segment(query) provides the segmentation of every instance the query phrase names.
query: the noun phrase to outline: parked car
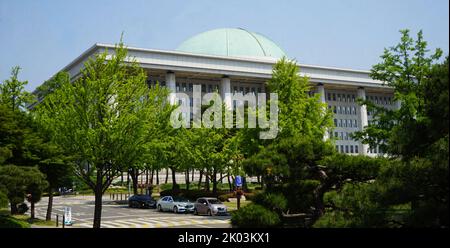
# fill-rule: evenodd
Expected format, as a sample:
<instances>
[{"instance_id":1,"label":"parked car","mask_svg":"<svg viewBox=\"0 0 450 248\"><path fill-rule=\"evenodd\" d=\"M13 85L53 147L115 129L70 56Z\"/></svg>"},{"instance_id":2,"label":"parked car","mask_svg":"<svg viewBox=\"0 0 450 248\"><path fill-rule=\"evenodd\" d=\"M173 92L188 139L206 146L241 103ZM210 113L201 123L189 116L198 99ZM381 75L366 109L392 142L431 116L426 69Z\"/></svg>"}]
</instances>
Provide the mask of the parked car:
<instances>
[{"instance_id":1,"label":"parked car","mask_svg":"<svg viewBox=\"0 0 450 248\"><path fill-rule=\"evenodd\" d=\"M134 195L128 198L128 203L129 207L134 208L155 208L156 206L156 200L155 200L149 195Z\"/></svg>"},{"instance_id":2,"label":"parked car","mask_svg":"<svg viewBox=\"0 0 450 248\"><path fill-rule=\"evenodd\" d=\"M187 213L195 211L194 210L194 204L188 200L182 197L174 196L165 196L163 197L157 201L157 209L160 211L172 211L175 213L179 213L183 212Z\"/></svg>"},{"instance_id":3,"label":"parked car","mask_svg":"<svg viewBox=\"0 0 450 248\"><path fill-rule=\"evenodd\" d=\"M206 214L211 216L214 215L226 215L227 213L227 207L221 202L216 198L208 198L204 197L202 198L198 198L194 206L194 214Z\"/></svg>"}]
</instances>

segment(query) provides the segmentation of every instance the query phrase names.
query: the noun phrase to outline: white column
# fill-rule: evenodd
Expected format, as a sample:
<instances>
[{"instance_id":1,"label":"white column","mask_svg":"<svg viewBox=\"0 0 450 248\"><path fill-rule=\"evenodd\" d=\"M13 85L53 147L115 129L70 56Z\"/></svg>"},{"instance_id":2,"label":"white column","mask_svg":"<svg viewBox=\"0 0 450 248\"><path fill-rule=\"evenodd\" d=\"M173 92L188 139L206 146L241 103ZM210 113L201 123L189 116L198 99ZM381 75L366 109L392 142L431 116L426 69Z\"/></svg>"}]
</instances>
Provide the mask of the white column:
<instances>
[{"instance_id":1,"label":"white column","mask_svg":"<svg viewBox=\"0 0 450 248\"><path fill-rule=\"evenodd\" d=\"M321 83L319 83L317 87L318 93L320 97L320 101L321 103L326 104L326 100L325 93L324 85ZM324 140L328 140L329 138L328 130L329 129L325 130L325 133L323 138ZM324 114L327 110L327 106L325 105L324 110Z\"/></svg>"},{"instance_id":2,"label":"white column","mask_svg":"<svg viewBox=\"0 0 450 248\"><path fill-rule=\"evenodd\" d=\"M170 71L169 70L166 74L166 84L170 91L170 93L176 93L176 82L175 73ZM175 104L175 99L176 101L175 94L170 94L169 97L169 101L171 104Z\"/></svg>"},{"instance_id":3,"label":"white column","mask_svg":"<svg viewBox=\"0 0 450 248\"><path fill-rule=\"evenodd\" d=\"M363 130L368 124L367 109L366 105L360 105L359 108L360 116L360 120L359 118L360 125L359 123L360 130ZM358 98L360 98L364 100L366 100L366 95L365 90L363 87L359 87L357 93ZM367 151L369 147L367 144L362 144L362 148L360 152L362 154L367 154Z\"/></svg>"},{"instance_id":4,"label":"white column","mask_svg":"<svg viewBox=\"0 0 450 248\"><path fill-rule=\"evenodd\" d=\"M230 79L228 76L224 76L221 80L221 89L220 91L223 103L224 103L227 109L232 109L231 94L230 96L231 90L231 84Z\"/></svg>"}]
</instances>

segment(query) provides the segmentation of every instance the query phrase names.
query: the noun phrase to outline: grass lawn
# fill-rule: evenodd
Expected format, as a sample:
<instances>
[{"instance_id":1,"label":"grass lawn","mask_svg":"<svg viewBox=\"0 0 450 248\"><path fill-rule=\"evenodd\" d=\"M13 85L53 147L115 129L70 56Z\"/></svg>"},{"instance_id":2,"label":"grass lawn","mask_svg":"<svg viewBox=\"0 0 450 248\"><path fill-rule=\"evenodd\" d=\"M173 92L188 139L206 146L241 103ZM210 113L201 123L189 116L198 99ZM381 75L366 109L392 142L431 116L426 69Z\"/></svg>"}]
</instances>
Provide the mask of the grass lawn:
<instances>
[{"instance_id":1,"label":"grass lawn","mask_svg":"<svg viewBox=\"0 0 450 248\"><path fill-rule=\"evenodd\" d=\"M232 212L237 210L237 203L235 202L223 202L227 207L228 208L228 212ZM240 204L240 206L241 208L246 206L252 202L248 200L245 201L241 201Z\"/></svg>"},{"instance_id":2,"label":"grass lawn","mask_svg":"<svg viewBox=\"0 0 450 248\"><path fill-rule=\"evenodd\" d=\"M0 227L13 228L13 227L20 228L28 228L32 226L30 225L45 226L56 226L56 222L54 221L47 221L40 219L31 219L29 215L10 215L10 213L9 209L1 209L0 212Z\"/></svg>"}]
</instances>

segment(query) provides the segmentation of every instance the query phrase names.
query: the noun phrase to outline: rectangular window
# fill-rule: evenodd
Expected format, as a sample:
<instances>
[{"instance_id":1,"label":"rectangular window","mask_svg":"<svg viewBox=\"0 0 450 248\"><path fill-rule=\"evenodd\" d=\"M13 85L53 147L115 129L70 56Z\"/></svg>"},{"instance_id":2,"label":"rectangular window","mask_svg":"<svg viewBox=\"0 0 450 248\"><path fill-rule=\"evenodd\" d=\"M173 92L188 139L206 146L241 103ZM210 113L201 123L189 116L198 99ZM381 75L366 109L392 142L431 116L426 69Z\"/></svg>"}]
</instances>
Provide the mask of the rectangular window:
<instances>
[{"instance_id":1,"label":"rectangular window","mask_svg":"<svg viewBox=\"0 0 450 248\"><path fill-rule=\"evenodd\" d=\"M193 84L191 83L189 83L189 91L192 92L193 90Z\"/></svg>"},{"instance_id":2,"label":"rectangular window","mask_svg":"<svg viewBox=\"0 0 450 248\"><path fill-rule=\"evenodd\" d=\"M349 153L349 148L347 144L345 147L345 153Z\"/></svg>"},{"instance_id":3,"label":"rectangular window","mask_svg":"<svg viewBox=\"0 0 450 248\"><path fill-rule=\"evenodd\" d=\"M331 93L328 93L327 96L328 96L328 100L331 101Z\"/></svg>"},{"instance_id":4,"label":"rectangular window","mask_svg":"<svg viewBox=\"0 0 450 248\"><path fill-rule=\"evenodd\" d=\"M261 93L261 88L259 86L257 89L258 94L259 93Z\"/></svg>"},{"instance_id":5,"label":"rectangular window","mask_svg":"<svg viewBox=\"0 0 450 248\"><path fill-rule=\"evenodd\" d=\"M333 101L336 101L336 95L337 94L333 93Z\"/></svg>"},{"instance_id":6,"label":"rectangular window","mask_svg":"<svg viewBox=\"0 0 450 248\"><path fill-rule=\"evenodd\" d=\"M180 91L180 87L179 83L176 83L176 91L179 92Z\"/></svg>"},{"instance_id":7,"label":"rectangular window","mask_svg":"<svg viewBox=\"0 0 450 248\"><path fill-rule=\"evenodd\" d=\"M354 127L357 128L358 127L356 118L354 121Z\"/></svg>"},{"instance_id":8,"label":"rectangular window","mask_svg":"<svg viewBox=\"0 0 450 248\"><path fill-rule=\"evenodd\" d=\"M203 92L205 93L206 91L206 85L204 84L201 85L202 91Z\"/></svg>"},{"instance_id":9,"label":"rectangular window","mask_svg":"<svg viewBox=\"0 0 450 248\"><path fill-rule=\"evenodd\" d=\"M338 138L338 132L333 133L335 134L335 138Z\"/></svg>"},{"instance_id":10,"label":"rectangular window","mask_svg":"<svg viewBox=\"0 0 450 248\"><path fill-rule=\"evenodd\" d=\"M353 146L354 145L350 145L350 153L354 153Z\"/></svg>"},{"instance_id":11,"label":"rectangular window","mask_svg":"<svg viewBox=\"0 0 450 248\"><path fill-rule=\"evenodd\" d=\"M233 88L234 93L237 93L238 88L239 87L235 86Z\"/></svg>"},{"instance_id":12,"label":"rectangular window","mask_svg":"<svg viewBox=\"0 0 450 248\"><path fill-rule=\"evenodd\" d=\"M337 113L336 106L333 106L333 112L336 114Z\"/></svg>"},{"instance_id":13,"label":"rectangular window","mask_svg":"<svg viewBox=\"0 0 450 248\"><path fill-rule=\"evenodd\" d=\"M352 94L352 102L355 102L355 96L356 95Z\"/></svg>"},{"instance_id":14,"label":"rectangular window","mask_svg":"<svg viewBox=\"0 0 450 248\"><path fill-rule=\"evenodd\" d=\"M341 153L344 153L344 146L342 145L340 145L340 149Z\"/></svg>"},{"instance_id":15,"label":"rectangular window","mask_svg":"<svg viewBox=\"0 0 450 248\"><path fill-rule=\"evenodd\" d=\"M358 147L360 146L356 145L355 148L355 153L360 153L358 151Z\"/></svg>"},{"instance_id":16,"label":"rectangular window","mask_svg":"<svg viewBox=\"0 0 450 248\"><path fill-rule=\"evenodd\" d=\"M351 119L350 121L349 119L349 126L351 129L353 125L351 124L353 124Z\"/></svg>"},{"instance_id":17,"label":"rectangular window","mask_svg":"<svg viewBox=\"0 0 450 248\"><path fill-rule=\"evenodd\" d=\"M341 101L341 95L339 94L337 94L337 101Z\"/></svg>"},{"instance_id":18,"label":"rectangular window","mask_svg":"<svg viewBox=\"0 0 450 248\"><path fill-rule=\"evenodd\" d=\"M337 144L335 147L337 152L339 152L339 146Z\"/></svg>"},{"instance_id":19,"label":"rectangular window","mask_svg":"<svg viewBox=\"0 0 450 248\"><path fill-rule=\"evenodd\" d=\"M334 124L337 128L337 119L334 119Z\"/></svg>"}]
</instances>

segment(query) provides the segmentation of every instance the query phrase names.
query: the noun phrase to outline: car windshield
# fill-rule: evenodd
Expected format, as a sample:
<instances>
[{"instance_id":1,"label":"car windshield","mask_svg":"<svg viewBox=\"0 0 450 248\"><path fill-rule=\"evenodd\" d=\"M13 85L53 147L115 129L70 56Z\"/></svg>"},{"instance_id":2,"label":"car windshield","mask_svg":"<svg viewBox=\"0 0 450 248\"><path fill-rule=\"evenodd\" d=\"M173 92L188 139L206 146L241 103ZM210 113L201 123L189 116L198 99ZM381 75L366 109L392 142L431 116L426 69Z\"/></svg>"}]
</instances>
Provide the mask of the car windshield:
<instances>
[{"instance_id":1,"label":"car windshield","mask_svg":"<svg viewBox=\"0 0 450 248\"><path fill-rule=\"evenodd\" d=\"M217 199L208 199L209 203L212 204L221 204L221 202Z\"/></svg>"},{"instance_id":2,"label":"car windshield","mask_svg":"<svg viewBox=\"0 0 450 248\"><path fill-rule=\"evenodd\" d=\"M189 201L185 198L181 197L173 197L173 200L176 202L187 202Z\"/></svg>"}]
</instances>

